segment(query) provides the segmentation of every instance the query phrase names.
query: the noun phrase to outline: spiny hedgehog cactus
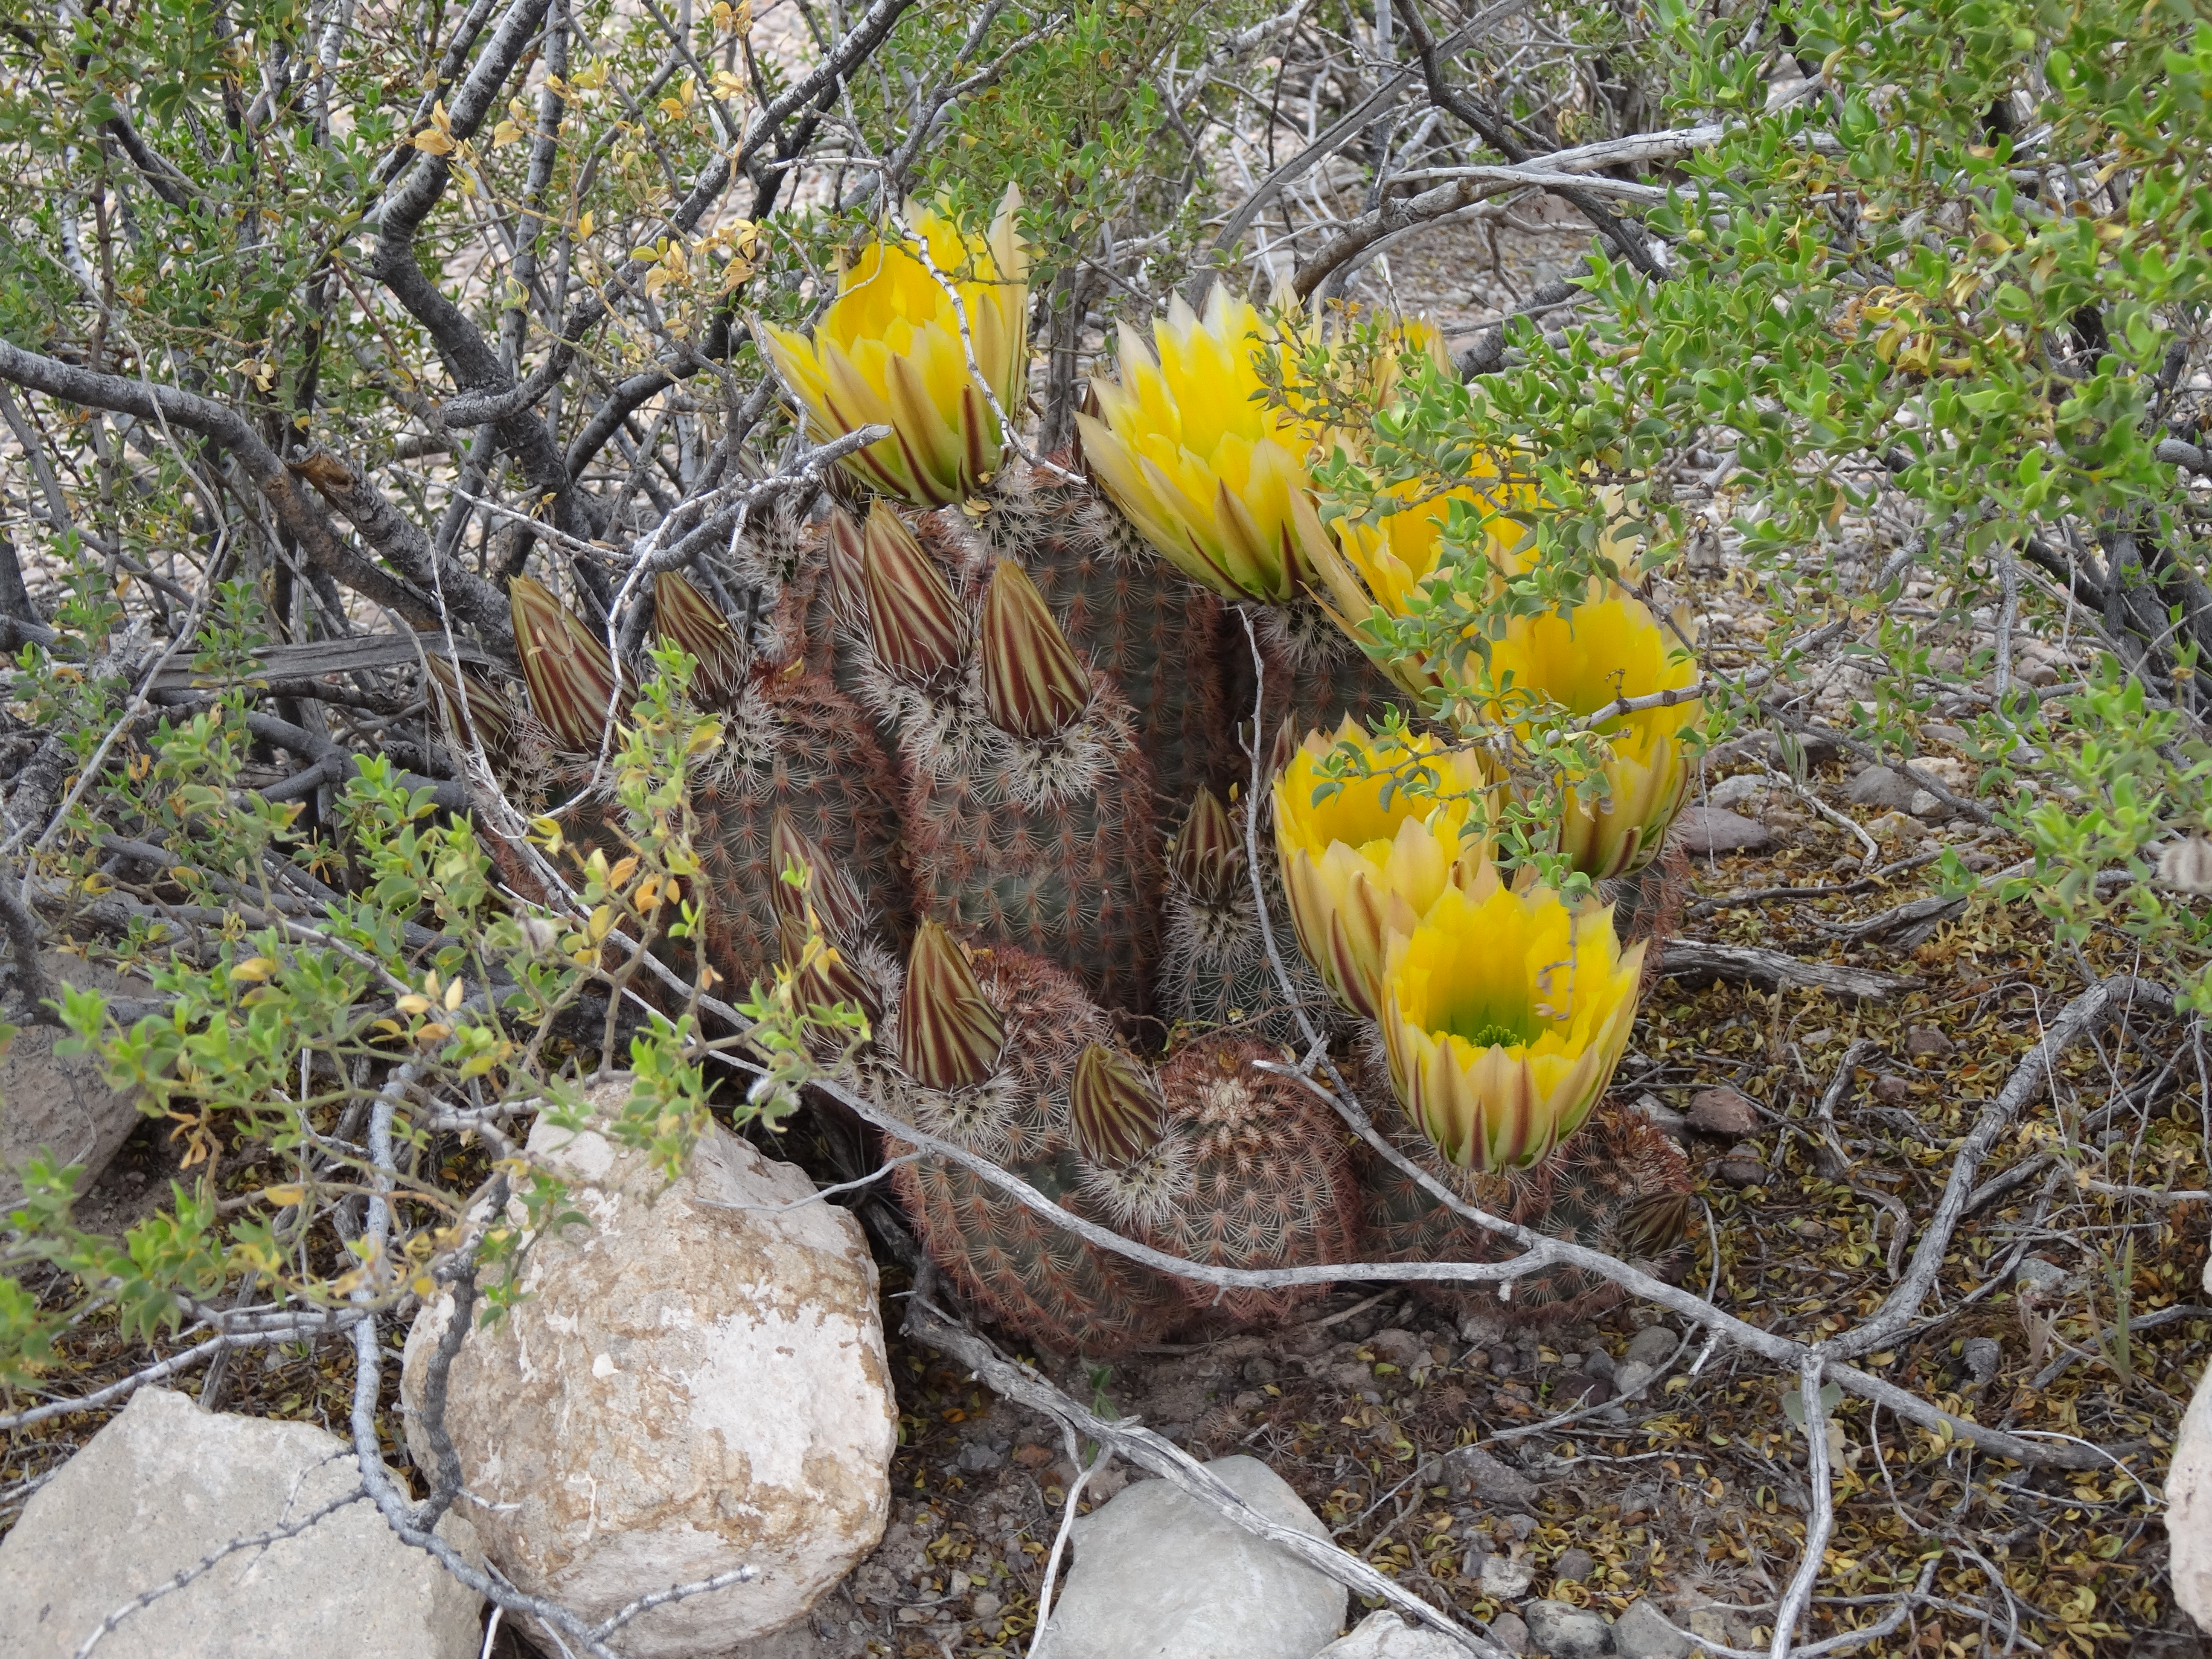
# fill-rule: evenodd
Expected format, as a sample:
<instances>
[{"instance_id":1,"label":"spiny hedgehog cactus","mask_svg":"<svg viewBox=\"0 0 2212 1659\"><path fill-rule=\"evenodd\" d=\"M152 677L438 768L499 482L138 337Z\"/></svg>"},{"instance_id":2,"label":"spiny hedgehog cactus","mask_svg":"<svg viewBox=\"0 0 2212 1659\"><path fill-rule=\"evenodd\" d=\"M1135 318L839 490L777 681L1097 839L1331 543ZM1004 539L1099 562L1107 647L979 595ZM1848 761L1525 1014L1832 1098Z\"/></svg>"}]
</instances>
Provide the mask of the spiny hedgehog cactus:
<instances>
[{"instance_id":1,"label":"spiny hedgehog cactus","mask_svg":"<svg viewBox=\"0 0 2212 1659\"><path fill-rule=\"evenodd\" d=\"M1186 1044L1150 1079L1133 1060L1097 1046L1085 1050L1073 1091L1073 1130L1083 1189L1120 1224L1162 1251L1187 1260L1237 1268L1273 1268L1352 1261L1358 1251L1357 1180L1341 1127L1309 1090L1256 1064L1276 1057L1264 1043L1215 1036ZM1321 1286L1224 1291L1185 1280L1179 1286L1193 1310L1239 1322L1271 1322L1323 1292Z\"/></svg>"},{"instance_id":2,"label":"spiny hedgehog cactus","mask_svg":"<svg viewBox=\"0 0 2212 1659\"><path fill-rule=\"evenodd\" d=\"M856 1055L825 1054L903 1122L1008 1168L1062 1204L1178 1255L1240 1267L1450 1255L1489 1247L1386 1170L1359 1176L1325 1106L1260 1063L1310 1029L1385 1053L1397 1139L1461 1190L1514 1218L1650 1251L1676 1217L1680 1171L1600 1102L1632 1018L1641 945L1623 951L1611 913L1496 870L1480 820L1506 791L1463 725L1502 717L1462 702L1449 729L1425 722L1411 696L1435 683L1430 663L1370 660L1370 609L1404 617L1445 563L1443 503L1415 503L1373 526L1323 526L1316 507L1311 431L1256 392L1270 351L1292 379L1303 349L1224 294L1122 343L1122 383L1101 382L1079 457L1033 462L1000 419L1018 406L1026 258L1007 211L944 283L888 240L855 259L813 341L775 332L768 343L817 437L881 419L893 434L848 459L835 499L755 519L734 547L653 586L652 630L696 659L691 695L720 720L721 741L693 781L711 965L738 985L784 961L803 969L802 1001L856 1005L874 1029ZM1279 1317L1299 1295L1182 1287L1060 1230L956 1162L933 1155L901 1164L893 1182L933 1257L972 1299L1043 1346L1109 1353L1209 1310L1245 1322ZM515 583L515 626L528 693L447 673L439 694L458 748L482 738L499 781L566 807L582 839L617 833L590 788L607 720L623 716L607 642L531 583ZM1623 729L1607 778L1616 805L1576 819L1568 851L1610 878L1647 864L1680 793L1676 714ZM1538 628L1508 641L1526 683L1572 700L1645 690ZM1686 672L1625 591L1601 619L1638 674L1680 689ZM1330 751L1364 757L1398 781L1322 775ZM1589 1306L1589 1288L1560 1282L1517 1305Z\"/></svg>"},{"instance_id":3,"label":"spiny hedgehog cactus","mask_svg":"<svg viewBox=\"0 0 2212 1659\"><path fill-rule=\"evenodd\" d=\"M1070 1090L1085 1049L1113 1040L1110 1022L1066 972L1017 949L969 954L937 923L923 922L871 1054L861 1061L861 1079L886 1108L921 1130L1000 1164L1079 1213L1088 1211L1071 1141ZM933 1258L967 1297L1040 1343L1066 1352L1114 1353L1161 1334L1181 1311L1174 1290L1164 1278L1057 1227L951 1159L927 1154L895 1170L893 1184ZM897 1158L910 1149L887 1137L885 1155Z\"/></svg>"}]
</instances>

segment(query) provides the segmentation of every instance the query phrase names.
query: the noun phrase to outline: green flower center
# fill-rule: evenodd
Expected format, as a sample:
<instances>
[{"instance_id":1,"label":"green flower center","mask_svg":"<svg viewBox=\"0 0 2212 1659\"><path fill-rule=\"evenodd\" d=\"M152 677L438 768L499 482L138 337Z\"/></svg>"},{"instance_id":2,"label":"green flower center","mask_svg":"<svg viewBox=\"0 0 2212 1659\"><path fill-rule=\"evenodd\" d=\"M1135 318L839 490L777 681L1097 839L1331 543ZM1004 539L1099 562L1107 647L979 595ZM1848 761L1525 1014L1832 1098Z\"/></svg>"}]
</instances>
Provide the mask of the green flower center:
<instances>
[{"instance_id":1,"label":"green flower center","mask_svg":"<svg viewBox=\"0 0 2212 1659\"><path fill-rule=\"evenodd\" d=\"M1529 1041L1523 1034L1504 1024L1492 1021L1481 1024L1464 1039L1478 1049L1486 1049L1492 1047L1510 1047L1522 1044Z\"/></svg>"}]
</instances>

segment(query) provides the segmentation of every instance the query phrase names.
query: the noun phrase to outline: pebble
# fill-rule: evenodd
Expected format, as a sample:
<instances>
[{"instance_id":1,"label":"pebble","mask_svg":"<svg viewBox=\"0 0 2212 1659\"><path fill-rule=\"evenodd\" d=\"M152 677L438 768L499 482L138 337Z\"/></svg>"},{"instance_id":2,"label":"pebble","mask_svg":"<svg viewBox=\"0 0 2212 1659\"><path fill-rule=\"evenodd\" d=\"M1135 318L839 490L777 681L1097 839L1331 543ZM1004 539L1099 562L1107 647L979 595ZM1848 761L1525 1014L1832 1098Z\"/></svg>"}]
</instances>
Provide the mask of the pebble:
<instances>
[{"instance_id":1,"label":"pebble","mask_svg":"<svg viewBox=\"0 0 2212 1659\"><path fill-rule=\"evenodd\" d=\"M1732 811L1748 803L1755 802L1768 793L1771 787L1770 781L1761 775L1743 774L1724 779L1712 786L1706 794L1705 804L1713 807Z\"/></svg>"},{"instance_id":2,"label":"pebble","mask_svg":"<svg viewBox=\"0 0 2212 1659\"><path fill-rule=\"evenodd\" d=\"M1674 1352L1678 1341L1677 1334L1663 1323L1651 1325L1640 1331L1631 1340L1623 1357L1628 1360L1643 1362L1649 1367L1664 1363Z\"/></svg>"},{"instance_id":3,"label":"pebble","mask_svg":"<svg viewBox=\"0 0 2212 1659\"><path fill-rule=\"evenodd\" d=\"M1488 1631L1493 1641L1508 1652L1518 1656L1527 1655L1530 1646L1530 1634L1528 1624L1516 1613L1507 1609L1488 1622Z\"/></svg>"},{"instance_id":4,"label":"pebble","mask_svg":"<svg viewBox=\"0 0 2212 1659\"><path fill-rule=\"evenodd\" d=\"M1905 1043L1905 1052L1909 1057L1918 1060L1942 1057L1954 1053L1956 1046L1953 1040L1942 1031L1930 1028L1914 1028L1908 1032Z\"/></svg>"},{"instance_id":5,"label":"pebble","mask_svg":"<svg viewBox=\"0 0 2212 1659\"><path fill-rule=\"evenodd\" d=\"M1612 1630L1600 1613L1547 1598L1529 1602L1524 1612L1534 1647L1554 1659L1595 1659L1613 1650Z\"/></svg>"},{"instance_id":6,"label":"pebble","mask_svg":"<svg viewBox=\"0 0 2212 1659\"><path fill-rule=\"evenodd\" d=\"M1900 1106L1909 1103L1912 1097L1912 1085L1908 1079L1893 1074L1886 1074L1874 1079L1869 1087L1869 1092L1877 1100L1887 1105Z\"/></svg>"},{"instance_id":7,"label":"pebble","mask_svg":"<svg viewBox=\"0 0 2212 1659\"><path fill-rule=\"evenodd\" d=\"M1649 1601L1639 1597L1625 1610L1613 1626L1612 1637L1615 1650L1624 1659L1687 1659L1695 1644L1688 1638L1674 1631Z\"/></svg>"},{"instance_id":8,"label":"pebble","mask_svg":"<svg viewBox=\"0 0 2212 1659\"><path fill-rule=\"evenodd\" d=\"M1686 1143L1689 1127L1687 1117L1667 1106L1651 1093L1647 1092L1638 1097L1632 1108L1679 1143Z\"/></svg>"},{"instance_id":9,"label":"pebble","mask_svg":"<svg viewBox=\"0 0 2212 1659\"><path fill-rule=\"evenodd\" d=\"M1312 1659L1465 1659L1465 1650L1457 1641L1432 1630L1411 1626L1395 1613L1385 1609L1369 1615L1351 1633L1324 1648Z\"/></svg>"},{"instance_id":10,"label":"pebble","mask_svg":"<svg viewBox=\"0 0 2212 1659\"><path fill-rule=\"evenodd\" d=\"M1534 1567L1527 1558L1493 1554L1484 1557L1479 1567L1478 1582L1481 1595L1499 1601L1516 1601L1528 1592L1534 1580Z\"/></svg>"},{"instance_id":11,"label":"pebble","mask_svg":"<svg viewBox=\"0 0 2212 1659\"><path fill-rule=\"evenodd\" d=\"M1618 1366L1612 1383L1615 1397L1623 1400L1637 1399L1656 1374L1656 1367L1640 1360L1630 1359L1623 1362Z\"/></svg>"},{"instance_id":12,"label":"pebble","mask_svg":"<svg viewBox=\"0 0 2212 1659\"><path fill-rule=\"evenodd\" d=\"M1762 1184L1768 1177L1763 1158L1757 1147L1747 1143L1740 1143L1730 1150L1719 1165L1719 1172L1723 1181L1735 1187L1747 1188Z\"/></svg>"},{"instance_id":13,"label":"pebble","mask_svg":"<svg viewBox=\"0 0 2212 1659\"><path fill-rule=\"evenodd\" d=\"M1567 1550L1559 1556L1553 1567L1554 1578L1559 1581L1579 1583L1587 1580L1595 1566L1594 1556L1588 1551L1577 1547Z\"/></svg>"},{"instance_id":14,"label":"pebble","mask_svg":"<svg viewBox=\"0 0 2212 1659\"><path fill-rule=\"evenodd\" d=\"M1923 792L1899 772L1887 767L1869 766L1851 781L1845 793L1853 804L1894 811L1905 811L1915 794Z\"/></svg>"},{"instance_id":15,"label":"pebble","mask_svg":"<svg viewBox=\"0 0 2212 1659\"><path fill-rule=\"evenodd\" d=\"M1692 805L1684 809L1676 820L1669 838L1687 856L1698 857L1764 851L1774 846L1774 834L1762 823L1719 807Z\"/></svg>"},{"instance_id":16,"label":"pebble","mask_svg":"<svg viewBox=\"0 0 2212 1659\"><path fill-rule=\"evenodd\" d=\"M2029 1256L2021 1261L2015 1270L2015 1282L2021 1290L2045 1293L2064 1286L2070 1276L2065 1270L2041 1257Z\"/></svg>"},{"instance_id":17,"label":"pebble","mask_svg":"<svg viewBox=\"0 0 2212 1659\"><path fill-rule=\"evenodd\" d=\"M1489 1453L1474 1447L1462 1447L1444 1455L1438 1462L1438 1480L1446 1486L1454 1499L1479 1498L1488 1504L1519 1509L1530 1505L1539 1493L1535 1483Z\"/></svg>"},{"instance_id":18,"label":"pebble","mask_svg":"<svg viewBox=\"0 0 2212 1659\"><path fill-rule=\"evenodd\" d=\"M1703 1133L1736 1139L1756 1132L1759 1123L1755 1103L1735 1088L1723 1086L1701 1090L1692 1096L1687 1115L1688 1127Z\"/></svg>"}]
</instances>

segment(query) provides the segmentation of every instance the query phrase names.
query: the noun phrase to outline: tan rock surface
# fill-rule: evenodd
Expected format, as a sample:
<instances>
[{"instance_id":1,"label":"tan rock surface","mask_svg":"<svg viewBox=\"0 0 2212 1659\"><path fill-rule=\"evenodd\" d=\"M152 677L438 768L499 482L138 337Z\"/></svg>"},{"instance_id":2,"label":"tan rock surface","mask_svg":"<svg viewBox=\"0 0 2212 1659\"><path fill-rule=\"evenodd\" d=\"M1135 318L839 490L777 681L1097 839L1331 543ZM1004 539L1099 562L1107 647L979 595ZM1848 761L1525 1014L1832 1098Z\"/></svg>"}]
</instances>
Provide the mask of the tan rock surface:
<instances>
[{"instance_id":1,"label":"tan rock surface","mask_svg":"<svg viewBox=\"0 0 2212 1659\"><path fill-rule=\"evenodd\" d=\"M574 1195L593 1224L532 1243L521 1278L526 1297L507 1317L472 1334L452 1368L448 1422L475 1504L465 1504L490 1558L520 1586L600 1620L642 1594L750 1565L755 1580L646 1613L614 1640L633 1659L705 1659L796 1619L877 1544L889 1510L888 1472L897 1429L878 1313L877 1274L858 1225L846 1212L811 1199L811 1182L718 1129L701 1144L684 1177L667 1187L642 1158L589 1133L573 1139L541 1123L529 1142L592 1184ZM411 1412L419 1407L428 1358L451 1311L449 1299L420 1316L408 1342L402 1393ZM410 1449L426 1468L430 1451L410 1416Z\"/></svg>"}]
</instances>

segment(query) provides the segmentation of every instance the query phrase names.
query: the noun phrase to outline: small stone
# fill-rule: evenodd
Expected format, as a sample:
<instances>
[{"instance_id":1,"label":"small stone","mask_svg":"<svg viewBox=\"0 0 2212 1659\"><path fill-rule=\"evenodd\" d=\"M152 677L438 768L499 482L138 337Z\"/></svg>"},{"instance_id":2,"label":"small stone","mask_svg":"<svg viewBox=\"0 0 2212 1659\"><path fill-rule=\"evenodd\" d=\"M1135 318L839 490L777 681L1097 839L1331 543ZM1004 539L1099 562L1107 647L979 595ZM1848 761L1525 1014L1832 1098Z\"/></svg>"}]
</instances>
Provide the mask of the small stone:
<instances>
[{"instance_id":1,"label":"small stone","mask_svg":"<svg viewBox=\"0 0 2212 1659\"><path fill-rule=\"evenodd\" d=\"M1564 1552L1554 1564L1553 1577L1559 1582L1580 1583L1587 1580L1595 1568L1595 1559L1589 1552L1579 1547L1573 1547Z\"/></svg>"},{"instance_id":2,"label":"small stone","mask_svg":"<svg viewBox=\"0 0 2212 1659\"><path fill-rule=\"evenodd\" d=\"M1530 1634L1527 1623L1516 1613L1507 1609L1489 1622L1488 1630L1492 1639L1507 1652L1518 1656L1527 1655L1530 1647Z\"/></svg>"},{"instance_id":3,"label":"small stone","mask_svg":"<svg viewBox=\"0 0 2212 1659\"><path fill-rule=\"evenodd\" d=\"M1687 1116L1688 1126L1701 1133L1737 1139L1758 1132L1759 1117L1755 1102L1736 1089L1723 1086L1698 1091L1692 1098Z\"/></svg>"},{"instance_id":4,"label":"small stone","mask_svg":"<svg viewBox=\"0 0 2212 1659\"><path fill-rule=\"evenodd\" d=\"M1580 1368L1585 1375L1607 1380L1613 1376L1616 1368L1613 1358L1601 1348L1594 1348L1591 1352L1583 1357Z\"/></svg>"},{"instance_id":5,"label":"small stone","mask_svg":"<svg viewBox=\"0 0 2212 1659\"><path fill-rule=\"evenodd\" d=\"M1313 1659L1464 1659L1466 1650L1458 1643L1436 1632L1408 1626L1397 1613L1384 1609L1367 1616L1351 1633L1322 1650Z\"/></svg>"},{"instance_id":6,"label":"small stone","mask_svg":"<svg viewBox=\"0 0 2212 1659\"><path fill-rule=\"evenodd\" d=\"M1905 1052L1909 1057L1922 1060L1948 1055L1955 1050L1956 1045L1948 1035L1938 1030L1923 1027L1911 1029L1906 1036Z\"/></svg>"},{"instance_id":7,"label":"small stone","mask_svg":"<svg viewBox=\"0 0 2212 1659\"><path fill-rule=\"evenodd\" d=\"M1402 1329L1392 1328L1378 1332L1370 1338L1366 1346L1381 1358L1404 1370L1409 1370L1427 1360L1426 1345L1412 1333Z\"/></svg>"},{"instance_id":8,"label":"small stone","mask_svg":"<svg viewBox=\"0 0 2212 1659\"><path fill-rule=\"evenodd\" d=\"M1698 1608L1689 1613L1683 1623L1692 1634L1702 1641L1718 1646L1737 1646L1728 1622L1718 1610L1709 1607Z\"/></svg>"},{"instance_id":9,"label":"small stone","mask_svg":"<svg viewBox=\"0 0 2212 1659\"><path fill-rule=\"evenodd\" d=\"M1662 1364L1673 1354L1678 1343L1677 1334L1663 1323L1651 1325L1638 1332L1628 1344L1624 1358L1650 1365Z\"/></svg>"},{"instance_id":10,"label":"small stone","mask_svg":"<svg viewBox=\"0 0 2212 1659\"><path fill-rule=\"evenodd\" d=\"M1653 1365L1639 1360L1632 1359L1622 1362L1617 1368L1612 1382L1615 1397L1623 1400L1636 1399L1641 1395L1656 1372Z\"/></svg>"},{"instance_id":11,"label":"small stone","mask_svg":"<svg viewBox=\"0 0 2212 1659\"><path fill-rule=\"evenodd\" d=\"M1551 1398L1554 1409L1572 1409L1604 1404L1613 1397L1613 1388L1609 1378L1595 1376L1585 1371L1570 1371L1553 1380Z\"/></svg>"},{"instance_id":12,"label":"small stone","mask_svg":"<svg viewBox=\"0 0 2212 1659\"><path fill-rule=\"evenodd\" d=\"M961 1472L969 1474L983 1474L994 1471L1005 1466L1007 1461L1006 1455L981 1442L975 1442L963 1446L954 1462Z\"/></svg>"},{"instance_id":13,"label":"small stone","mask_svg":"<svg viewBox=\"0 0 2212 1659\"><path fill-rule=\"evenodd\" d=\"M1613 1650L1611 1630L1601 1614L1563 1601L1546 1599L1529 1602L1524 1611L1534 1648L1554 1659L1595 1659Z\"/></svg>"},{"instance_id":14,"label":"small stone","mask_svg":"<svg viewBox=\"0 0 2212 1659\"><path fill-rule=\"evenodd\" d=\"M1689 1126L1686 1116L1667 1106L1651 1093L1646 1092L1639 1097L1632 1106L1634 1109L1680 1144L1687 1142Z\"/></svg>"},{"instance_id":15,"label":"small stone","mask_svg":"<svg viewBox=\"0 0 2212 1659\"><path fill-rule=\"evenodd\" d=\"M1954 814L1955 809L1941 797L1923 789L1916 789L1905 809L1914 817L1930 823L1944 822Z\"/></svg>"},{"instance_id":16,"label":"small stone","mask_svg":"<svg viewBox=\"0 0 2212 1659\"><path fill-rule=\"evenodd\" d=\"M1500 1508L1527 1509L1539 1494L1536 1484L1491 1454L1474 1447L1460 1447L1444 1455L1440 1461L1440 1477L1455 1499L1477 1498Z\"/></svg>"},{"instance_id":17,"label":"small stone","mask_svg":"<svg viewBox=\"0 0 2212 1659\"><path fill-rule=\"evenodd\" d=\"M1768 1176L1763 1158L1757 1147L1747 1143L1741 1143L1729 1150L1719 1166L1719 1172L1723 1181L1736 1188L1747 1188L1763 1184Z\"/></svg>"},{"instance_id":18,"label":"small stone","mask_svg":"<svg viewBox=\"0 0 2212 1659\"><path fill-rule=\"evenodd\" d=\"M1502 1524L1502 1530L1510 1540L1516 1542L1525 1542L1536 1530L1538 1524L1534 1516L1524 1512L1514 1514L1506 1517Z\"/></svg>"},{"instance_id":19,"label":"small stone","mask_svg":"<svg viewBox=\"0 0 2212 1659\"><path fill-rule=\"evenodd\" d=\"M1685 808L1677 818L1669 838L1686 856L1699 857L1764 851L1774 846L1774 834L1763 823L1718 807L1693 805Z\"/></svg>"},{"instance_id":20,"label":"small stone","mask_svg":"<svg viewBox=\"0 0 2212 1659\"><path fill-rule=\"evenodd\" d=\"M1528 1591L1534 1578L1534 1566L1527 1558L1495 1554L1486 1556L1480 1565L1478 1581L1480 1595L1498 1601L1516 1601Z\"/></svg>"},{"instance_id":21,"label":"small stone","mask_svg":"<svg viewBox=\"0 0 2212 1659\"><path fill-rule=\"evenodd\" d=\"M1615 1650L1624 1659L1687 1659L1694 1645L1692 1640L1675 1631L1648 1600L1640 1598L1632 1603L1616 1620L1611 1631Z\"/></svg>"},{"instance_id":22,"label":"small stone","mask_svg":"<svg viewBox=\"0 0 2212 1659\"><path fill-rule=\"evenodd\" d=\"M1986 1337L1977 1337L1966 1340L1962 1347L1961 1358L1969 1374L1977 1384L1986 1384L1997 1375L2002 1363L2002 1350L1999 1342Z\"/></svg>"},{"instance_id":23,"label":"small stone","mask_svg":"<svg viewBox=\"0 0 2212 1659\"><path fill-rule=\"evenodd\" d=\"M973 1598L971 1607L973 1616L979 1620L987 1620L995 1617L1000 1612L1002 1603L997 1595L988 1591L980 1591Z\"/></svg>"},{"instance_id":24,"label":"small stone","mask_svg":"<svg viewBox=\"0 0 2212 1659\"><path fill-rule=\"evenodd\" d=\"M1762 775L1743 774L1724 779L1717 783L1707 792L1706 804L1713 807L1730 811L1756 800L1770 793L1771 781Z\"/></svg>"},{"instance_id":25,"label":"small stone","mask_svg":"<svg viewBox=\"0 0 2212 1659\"><path fill-rule=\"evenodd\" d=\"M1917 787L1893 769L1871 765L1852 780L1846 791L1848 799L1855 804L1889 811L1906 811L1916 793L1922 793Z\"/></svg>"},{"instance_id":26,"label":"small stone","mask_svg":"<svg viewBox=\"0 0 2212 1659\"><path fill-rule=\"evenodd\" d=\"M1264 1540L1251 1535L1162 1480L1140 1482L1074 1524L1075 1564L1045 1632L1042 1652L1050 1659L1123 1659L1133 1654L1174 1653L1181 1659L1309 1659L1333 1638L1342 1625L1347 1598L1345 1588ZM1256 1458L1233 1455L1205 1466L1263 1514L1324 1540L1328 1531L1289 1486Z\"/></svg>"},{"instance_id":27,"label":"small stone","mask_svg":"<svg viewBox=\"0 0 2212 1659\"><path fill-rule=\"evenodd\" d=\"M2022 1293L2049 1294L2064 1286L2071 1277L2065 1270L2039 1256L2027 1256L2018 1264L2014 1274L2016 1285Z\"/></svg>"},{"instance_id":28,"label":"small stone","mask_svg":"<svg viewBox=\"0 0 2212 1659\"><path fill-rule=\"evenodd\" d=\"M1886 1105L1901 1106L1909 1103L1912 1097L1912 1085L1909 1079L1894 1074L1885 1074L1874 1079L1869 1085L1869 1092L1875 1099Z\"/></svg>"},{"instance_id":29,"label":"small stone","mask_svg":"<svg viewBox=\"0 0 2212 1659\"><path fill-rule=\"evenodd\" d=\"M1920 729L1922 737L1956 747L1964 746L1969 740L1970 734L1963 728L1955 725L1939 722L1929 722L1923 725Z\"/></svg>"}]
</instances>

